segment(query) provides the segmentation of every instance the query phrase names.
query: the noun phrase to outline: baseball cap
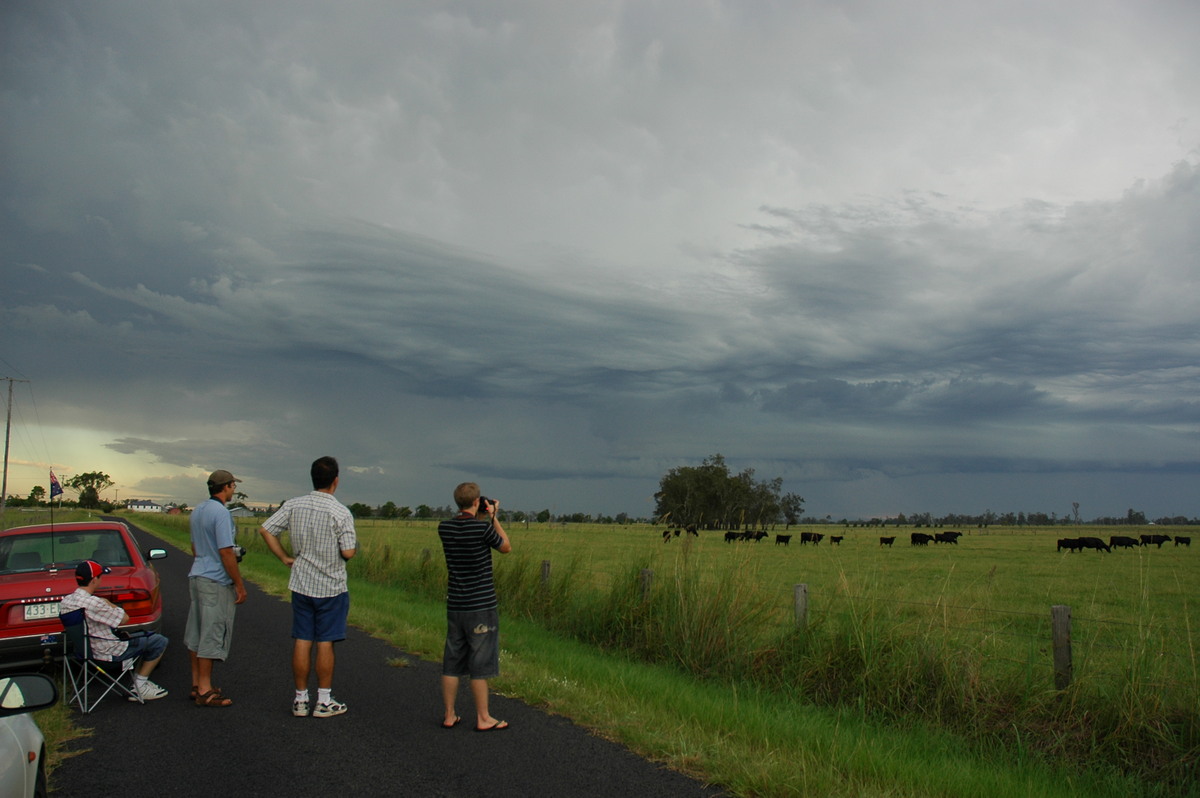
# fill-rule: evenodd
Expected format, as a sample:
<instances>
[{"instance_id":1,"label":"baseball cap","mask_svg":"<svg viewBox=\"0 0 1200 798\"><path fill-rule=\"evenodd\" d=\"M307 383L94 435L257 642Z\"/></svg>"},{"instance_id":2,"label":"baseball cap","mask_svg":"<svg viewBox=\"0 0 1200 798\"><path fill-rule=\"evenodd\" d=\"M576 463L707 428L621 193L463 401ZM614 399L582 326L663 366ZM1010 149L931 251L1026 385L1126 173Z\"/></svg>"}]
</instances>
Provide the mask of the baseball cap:
<instances>
[{"instance_id":1,"label":"baseball cap","mask_svg":"<svg viewBox=\"0 0 1200 798\"><path fill-rule=\"evenodd\" d=\"M218 469L210 474L208 481L209 487L216 487L221 486L238 481L228 470Z\"/></svg>"},{"instance_id":2,"label":"baseball cap","mask_svg":"<svg viewBox=\"0 0 1200 798\"><path fill-rule=\"evenodd\" d=\"M100 575L111 573L111 569L96 562L91 560L86 560L79 563L76 567L75 572L77 581L84 586Z\"/></svg>"}]
</instances>

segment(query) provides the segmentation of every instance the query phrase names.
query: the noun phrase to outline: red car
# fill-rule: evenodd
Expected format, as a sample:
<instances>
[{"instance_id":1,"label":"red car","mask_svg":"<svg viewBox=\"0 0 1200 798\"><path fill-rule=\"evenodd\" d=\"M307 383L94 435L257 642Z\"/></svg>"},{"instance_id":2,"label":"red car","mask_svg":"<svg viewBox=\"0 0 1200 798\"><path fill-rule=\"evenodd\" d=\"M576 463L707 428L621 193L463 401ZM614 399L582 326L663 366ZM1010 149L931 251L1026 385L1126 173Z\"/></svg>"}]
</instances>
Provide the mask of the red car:
<instances>
[{"instance_id":1,"label":"red car","mask_svg":"<svg viewBox=\"0 0 1200 798\"><path fill-rule=\"evenodd\" d=\"M91 559L110 568L97 594L122 607L131 619L122 629L129 631L147 629L159 632L162 616L161 580L151 561L167 557L166 549L152 548L142 554L128 526L118 521L90 521L20 527L0 531L0 669L32 666L48 662L61 653L61 625L58 619L59 600L76 589L74 570L79 562Z\"/></svg>"}]
</instances>

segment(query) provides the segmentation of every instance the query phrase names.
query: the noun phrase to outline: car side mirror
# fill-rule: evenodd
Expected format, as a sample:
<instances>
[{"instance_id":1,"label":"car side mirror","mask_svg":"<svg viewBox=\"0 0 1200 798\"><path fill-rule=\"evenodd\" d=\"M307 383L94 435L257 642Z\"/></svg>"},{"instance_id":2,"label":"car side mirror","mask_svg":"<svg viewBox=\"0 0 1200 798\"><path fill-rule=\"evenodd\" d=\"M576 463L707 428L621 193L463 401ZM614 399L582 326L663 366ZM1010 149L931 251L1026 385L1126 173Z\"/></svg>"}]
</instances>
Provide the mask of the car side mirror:
<instances>
[{"instance_id":1,"label":"car side mirror","mask_svg":"<svg viewBox=\"0 0 1200 798\"><path fill-rule=\"evenodd\" d=\"M17 674L0 678L0 716L9 716L44 709L53 705L57 702L59 695L55 681L43 674Z\"/></svg>"},{"instance_id":2,"label":"car side mirror","mask_svg":"<svg viewBox=\"0 0 1200 798\"><path fill-rule=\"evenodd\" d=\"M148 560L153 560L166 558L168 553L166 549L158 548L152 548L146 552Z\"/></svg>"}]
</instances>

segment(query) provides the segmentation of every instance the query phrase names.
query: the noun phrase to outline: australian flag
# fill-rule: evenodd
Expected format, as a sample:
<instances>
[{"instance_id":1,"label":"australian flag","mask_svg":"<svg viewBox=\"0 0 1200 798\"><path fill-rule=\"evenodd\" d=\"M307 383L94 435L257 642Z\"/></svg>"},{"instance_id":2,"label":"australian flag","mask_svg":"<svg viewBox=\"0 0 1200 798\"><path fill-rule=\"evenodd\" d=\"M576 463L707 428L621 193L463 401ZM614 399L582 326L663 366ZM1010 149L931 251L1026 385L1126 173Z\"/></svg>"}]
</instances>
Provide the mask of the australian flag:
<instances>
[{"instance_id":1,"label":"australian flag","mask_svg":"<svg viewBox=\"0 0 1200 798\"><path fill-rule=\"evenodd\" d=\"M62 494L63 490L58 479L51 469L50 474L50 500Z\"/></svg>"}]
</instances>

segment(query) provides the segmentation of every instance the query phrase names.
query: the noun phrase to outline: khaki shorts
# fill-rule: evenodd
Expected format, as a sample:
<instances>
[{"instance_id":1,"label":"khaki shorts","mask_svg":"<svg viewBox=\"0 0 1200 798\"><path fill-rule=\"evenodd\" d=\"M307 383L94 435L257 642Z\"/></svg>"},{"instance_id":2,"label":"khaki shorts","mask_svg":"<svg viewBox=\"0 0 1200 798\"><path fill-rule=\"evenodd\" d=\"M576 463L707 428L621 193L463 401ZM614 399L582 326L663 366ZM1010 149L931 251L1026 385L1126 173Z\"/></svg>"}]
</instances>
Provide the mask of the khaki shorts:
<instances>
[{"instance_id":1,"label":"khaki shorts","mask_svg":"<svg viewBox=\"0 0 1200 798\"><path fill-rule=\"evenodd\" d=\"M203 577L190 577L189 586L191 602L185 630L185 646L202 658L225 661L229 653L236 609L236 591L232 585L224 585Z\"/></svg>"}]
</instances>

